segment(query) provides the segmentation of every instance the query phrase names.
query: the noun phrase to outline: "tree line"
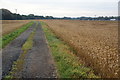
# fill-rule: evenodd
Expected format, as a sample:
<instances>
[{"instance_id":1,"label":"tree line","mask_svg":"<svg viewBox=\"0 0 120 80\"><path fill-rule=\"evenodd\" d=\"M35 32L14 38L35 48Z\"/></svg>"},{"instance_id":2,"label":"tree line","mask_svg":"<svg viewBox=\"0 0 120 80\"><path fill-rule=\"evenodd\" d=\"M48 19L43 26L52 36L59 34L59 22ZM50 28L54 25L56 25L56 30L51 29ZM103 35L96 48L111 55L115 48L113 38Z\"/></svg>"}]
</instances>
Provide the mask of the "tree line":
<instances>
[{"instance_id":1,"label":"tree line","mask_svg":"<svg viewBox=\"0 0 120 80\"><path fill-rule=\"evenodd\" d=\"M118 20L118 17L110 16L109 18L108 16L104 17L103 16L97 17L76 17L78 18L65 17L59 18L51 16L39 16L32 14L26 15L22 15L10 12L9 10L5 9L0 9L0 15L2 15L2 19L1 17L0 19L5 20L23 20L36 19L66 19L79 20Z\"/></svg>"}]
</instances>

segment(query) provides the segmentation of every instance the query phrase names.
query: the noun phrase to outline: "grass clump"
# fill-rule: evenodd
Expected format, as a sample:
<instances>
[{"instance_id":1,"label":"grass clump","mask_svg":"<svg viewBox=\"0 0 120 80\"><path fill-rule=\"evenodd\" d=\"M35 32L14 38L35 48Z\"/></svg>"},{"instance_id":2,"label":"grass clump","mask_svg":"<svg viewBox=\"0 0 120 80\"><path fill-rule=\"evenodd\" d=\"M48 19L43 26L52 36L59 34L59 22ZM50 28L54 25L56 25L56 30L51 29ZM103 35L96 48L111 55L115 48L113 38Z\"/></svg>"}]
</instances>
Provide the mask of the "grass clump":
<instances>
[{"instance_id":1,"label":"grass clump","mask_svg":"<svg viewBox=\"0 0 120 80\"><path fill-rule=\"evenodd\" d=\"M91 69L86 67L81 64L80 63L78 57L74 55L72 51L71 51L69 46L64 43L64 42L57 38L57 36L49 29L47 28L45 23L41 22L41 23L43 27L43 29L45 33L46 37L48 41L48 43L50 47L52 54L56 63L57 70L58 72L58 76L61 78L97 78L97 77L93 72Z\"/></svg>"},{"instance_id":2,"label":"grass clump","mask_svg":"<svg viewBox=\"0 0 120 80\"><path fill-rule=\"evenodd\" d=\"M33 44L33 39L35 32L32 32L25 44L23 45L22 50L25 51L26 51L32 48Z\"/></svg>"},{"instance_id":3,"label":"grass clump","mask_svg":"<svg viewBox=\"0 0 120 80\"><path fill-rule=\"evenodd\" d=\"M34 23L32 22L29 23L20 28L15 31L5 35L4 36L0 38L0 48L4 48L4 47L18 36L27 29Z\"/></svg>"}]
</instances>

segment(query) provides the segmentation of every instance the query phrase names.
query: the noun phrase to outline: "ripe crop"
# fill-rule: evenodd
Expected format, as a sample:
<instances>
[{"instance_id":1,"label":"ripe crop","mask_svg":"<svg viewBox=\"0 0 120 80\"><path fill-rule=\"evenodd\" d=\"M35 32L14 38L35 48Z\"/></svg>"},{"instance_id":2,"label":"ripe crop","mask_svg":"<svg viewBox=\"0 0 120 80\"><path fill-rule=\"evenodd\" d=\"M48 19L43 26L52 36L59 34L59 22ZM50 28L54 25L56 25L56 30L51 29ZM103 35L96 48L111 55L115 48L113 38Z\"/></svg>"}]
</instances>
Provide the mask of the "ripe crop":
<instances>
[{"instance_id":1,"label":"ripe crop","mask_svg":"<svg viewBox=\"0 0 120 80\"><path fill-rule=\"evenodd\" d=\"M16 22L15 21L10 21L10 24L9 21L5 21L5 23L2 24L7 25L5 24L7 22L7 24L12 25L14 26L14 24L16 24L15 27L11 27L11 26L2 26L3 27L3 30L4 30L2 34L3 34L2 37L0 37L0 48L4 48L11 41L13 40L23 32L34 23L33 22L30 22L28 24L25 24L26 22L19 24L19 21L16 21ZM6 31L10 32L7 34ZM18 28L17 30L16 28ZM5 31L4 29L6 29ZM29 22L27 21L27 22ZM12 22L14 22L12 23ZM21 27L19 28L19 27ZM15 23L14 23L15 22ZM18 24L18 25L17 25ZM23 24L24 24L24 25ZM20 26L21 25L21 26ZM23 26L22 25L23 25ZM15 29L15 30L14 30ZM2 45L1 45L2 44Z\"/></svg>"},{"instance_id":2,"label":"ripe crop","mask_svg":"<svg viewBox=\"0 0 120 80\"><path fill-rule=\"evenodd\" d=\"M4 35L9 33L21 27L31 21L27 20L3 20L2 23L2 35Z\"/></svg>"},{"instance_id":3,"label":"ripe crop","mask_svg":"<svg viewBox=\"0 0 120 80\"><path fill-rule=\"evenodd\" d=\"M49 27L54 33L69 44L72 47L77 51L77 56L84 61L86 65L91 67L96 73L97 74L101 75L104 78L114 78L118 77L119 66L118 61L118 31L117 22L113 21L89 21L71 20L43 20Z\"/></svg>"}]
</instances>

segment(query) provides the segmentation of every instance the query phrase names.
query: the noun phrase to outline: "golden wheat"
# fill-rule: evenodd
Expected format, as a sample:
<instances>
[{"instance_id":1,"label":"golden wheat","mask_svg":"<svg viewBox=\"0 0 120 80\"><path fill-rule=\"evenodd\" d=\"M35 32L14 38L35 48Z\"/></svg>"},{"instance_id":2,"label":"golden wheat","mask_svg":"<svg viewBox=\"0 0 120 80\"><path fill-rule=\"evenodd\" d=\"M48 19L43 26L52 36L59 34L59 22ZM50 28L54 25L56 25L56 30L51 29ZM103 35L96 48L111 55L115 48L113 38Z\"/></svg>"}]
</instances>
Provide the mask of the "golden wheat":
<instances>
[{"instance_id":1,"label":"golden wheat","mask_svg":"<svg viewBox=\"0 0 120 80\"><path fill-rule=\"evenodd\" d=\"M27 20L2 20L2 35L8 34L9 33L23 26L23 25L28 23L29 22L31 21Z\"/></svg>"},{"instance_id":2,"label":"golden wheat","mask_svg":"<svg viewBox=\"0 0 120 80\"><path fill-rule=\"evenodd\" d=\"M41 20L48 24L49 27L60 37L70 45L76 50L78 54L77 54L80 58L80 59L84 60L87 66L91 66L94 70L97 73L95 74L99 74L104 78L114 78L118 77L119 66L118 61L118 31L117 22L113 21L89 21L71 20Z\"/></svg>"}]
</instances>

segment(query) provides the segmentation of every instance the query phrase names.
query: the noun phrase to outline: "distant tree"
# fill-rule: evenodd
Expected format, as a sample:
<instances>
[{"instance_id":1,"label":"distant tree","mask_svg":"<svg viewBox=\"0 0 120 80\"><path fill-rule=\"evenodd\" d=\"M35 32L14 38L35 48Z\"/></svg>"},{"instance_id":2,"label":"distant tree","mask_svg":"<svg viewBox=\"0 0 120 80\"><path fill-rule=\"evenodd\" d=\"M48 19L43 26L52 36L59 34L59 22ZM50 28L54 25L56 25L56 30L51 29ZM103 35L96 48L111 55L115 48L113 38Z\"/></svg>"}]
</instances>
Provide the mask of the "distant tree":
<instances>
[{"instance_id":1,"label":"distant tree","mask_svg":"<svg viewBox=\"0 0 120 80\"><path fill-rule=\"evenodd\" d=\"M45 16L45 19L54 19L53 16Z\"/></svg>"},{"instance_id":2,"label":"distant tree","mask_svg":"<svg viewBox=\"0 0 120 80\"><path fill-rule=\"evenodd\" d=\"M63 17L63 19L71 19L71 17Z\"/></svg>"},{"instance_id":3,"label":"distant tree","mask_svg":"<svg viewBox=\"0 0 120 80\"><path fill-rule=\"evenodd\" d=\"M109 20L109 17L105 16L104 20Z\"/></svg>"},{"instance_id":4,"label":"distant tree","mask_svg":"<svg viewBox=\"0 0 120 80\"><path fill-rule=\"evenodd\" d=\"M2 12L2 19L5 20L13 20L13 18L14 20L13 15L9 10L5 9L0 9L0 12Z\"/></svg>"},{"instance_id":5,"label":"distant tree","mask_svg":"<svg viewBox=\"0 0 120 80\"><path fill-rule=\"evenodd\" d=\"M28 17L30 19L35 19L34 14L29 14Z\"/></svg>"},{"instance_id":6,"label":"distant tree","mask_svg":"<svg viewBox=\"0 0 120 80\"><path fill-rule=\"evenodd\" d=\"M68 19L69 20L71 19L74 20L72 19L77 20L109 20L114 19L112 20L116 19L114 20L120 20L120 16L118 17L111 16L107 17L109 16L102 17L104 16L94 17L83 17L85 16L75 18L67 17L60 18L51 16L44 16L46 17L42 16L37 16L33 14L25 15L23 15L12 13L8 10L6 9L0 9L0 17L3 17L1 18L0 19L7 20L17 20L15 19L20 20L24 20L28 19L26 20L31 19Z\"/></svg>"}]
</instances>

